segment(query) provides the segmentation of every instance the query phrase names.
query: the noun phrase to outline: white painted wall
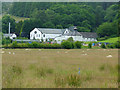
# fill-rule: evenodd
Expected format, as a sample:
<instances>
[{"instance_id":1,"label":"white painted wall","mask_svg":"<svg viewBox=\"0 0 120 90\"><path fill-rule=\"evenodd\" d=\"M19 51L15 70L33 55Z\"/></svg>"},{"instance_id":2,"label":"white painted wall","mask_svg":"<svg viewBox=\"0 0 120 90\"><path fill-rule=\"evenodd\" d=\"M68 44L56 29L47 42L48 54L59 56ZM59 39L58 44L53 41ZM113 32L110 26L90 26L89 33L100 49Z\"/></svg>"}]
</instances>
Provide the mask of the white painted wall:
<instances>
[{"instance_id":1,"label":"white painted wall","mask_svg":"<svg viewBox=\"0 0 120 90\"><path fill-rule=\"evenodd\" d=\"M33 38L41 40L42 38L45 42L46 40L47 39L54 38L61 35L62 34L48 34L42 33L36 28L30 32L30 39L35 39ZM35 30L37 33L35 35Z\"/></svg>"},{"instance_id":2,"label":"white painted wall","mask_svg":"<svg viewBox=\"0 0 120 90\"><path fill-rule=\"evenodd\" d=\"M12 34L12 36L10 36L10 39L14 39L18 36L16 34Z\"/></svg>"},{"instance_id":3,"label":"white painted wall","mask_svg":"<svg viewBox=\"0 0 120 90\"><path fill-rule=\"evenodd\" d=\"M62 36L60 37L55 37L57 38L53 39L57 41L57 43L61 43L63 40L67 40L68 38L72 37L74 41L98 41L96 39L92 38L84 38L81 36Z\"/></svg>"},{"instance_id":4,"label":"white painted wall","mask_svg":"<svg viewBox=\"0 0 120 90\"><path fill-rule=\"evenodd\" d=\"M33 38L37 39L40 39L40 41L42 37L42 33L36 28L30 32L30 39L35 39ZM35 30L37 33L35 35Z\"/></svg>"}]
</instances>

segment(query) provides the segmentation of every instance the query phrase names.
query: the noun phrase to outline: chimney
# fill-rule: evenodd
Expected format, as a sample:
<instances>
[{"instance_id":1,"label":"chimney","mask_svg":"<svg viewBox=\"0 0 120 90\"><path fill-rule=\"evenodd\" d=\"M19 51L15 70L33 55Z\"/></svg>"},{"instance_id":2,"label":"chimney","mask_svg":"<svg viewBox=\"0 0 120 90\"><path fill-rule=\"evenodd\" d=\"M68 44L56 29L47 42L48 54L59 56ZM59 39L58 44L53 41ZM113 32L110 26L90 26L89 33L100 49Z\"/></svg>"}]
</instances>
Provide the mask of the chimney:
<instances>
[{"instance_id":1,"label":"chimney","mask_svg":"<svg viewBox=\"0 0 120 90\"><path fill-rule=\"evenodd\" d=\"M10 33L10 21L9 23L9 35Z\"/></svg>"}]
</instances>

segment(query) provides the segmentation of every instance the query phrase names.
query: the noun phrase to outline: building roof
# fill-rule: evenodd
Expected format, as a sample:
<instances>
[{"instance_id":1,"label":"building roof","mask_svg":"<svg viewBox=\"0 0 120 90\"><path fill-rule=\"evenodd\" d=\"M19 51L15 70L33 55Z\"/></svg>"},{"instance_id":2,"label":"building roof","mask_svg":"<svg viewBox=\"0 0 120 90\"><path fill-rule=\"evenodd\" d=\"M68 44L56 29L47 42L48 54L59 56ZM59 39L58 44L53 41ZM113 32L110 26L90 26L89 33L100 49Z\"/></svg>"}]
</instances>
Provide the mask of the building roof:
<instances>
[{"instance_id":1,"label":"building roof","mask_svg":"<svg viewBox=\"0 0 120 90\"><path fill-rule=\"evenodd\" d=\"M3 34L4 37L10 37L14 34Z\"/></svg>"},{"instance_id":2,"label":"building roof","mask_svg":"<svg viewBox=\"0 0 120 90\"><path fill-rule=\"evenodd\" d=\"M70 32L71 31L73 31L77 30L77 27L76 26L73 26L69 27Z\"/></svg>"},{"instance_id":3,"label":"building roof","mask_svg":"<svg viewBox=\"0 0 120 90\"><path fill-rule=\"evenodd\" d=\"M63 34L66 36L81 36L81 34L77 31L74 30L74 31L71 32L71 31L67 34Z\"/></svg>"},{"instance_id":4,"label":"building roof","mask_svg":"<svg viewBox=\"0 0 120 90\"><path fill-rule=\"evenodd\" d=\"M65 30L66 29L57 29L45 28L36 28L43 33L50 34L63 34Z\"/></svg>"},{"instance_id":5,"label":"building roof","mask_svg":"<svg viewBox=\"0 0 120 90\"><path fill-rule=\"evenodd\" d=\"M93 32L78 32L85 38L97 38L97 34Z\"/></svg>"}]
</instances>

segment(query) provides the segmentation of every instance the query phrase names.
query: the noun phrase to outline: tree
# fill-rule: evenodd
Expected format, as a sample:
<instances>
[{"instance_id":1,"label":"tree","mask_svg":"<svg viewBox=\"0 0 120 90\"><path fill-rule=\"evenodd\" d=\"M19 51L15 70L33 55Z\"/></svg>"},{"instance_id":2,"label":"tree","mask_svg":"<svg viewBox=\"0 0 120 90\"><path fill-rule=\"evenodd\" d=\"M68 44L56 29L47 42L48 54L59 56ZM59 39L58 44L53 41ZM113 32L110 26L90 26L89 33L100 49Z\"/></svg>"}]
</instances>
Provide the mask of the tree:
<instances>
[{"instance_id":1,"label":"tree","mask_svg":"<svg viewBox=\"0 0 120 90\"><path fill-rule=\"evenodd\" d=\"M71 37L67 39L69 42L73 42L74 41L72 37Z\"/></svg>"},{"instance_id":2,"label":"tree","mask_svg":"<svg viewBox=\"0 0 120 90\"><path fill-rule=\"evenodd\" d=\"M4 33L8 33L9 27L9 21L10 23L10 29L11 31L9 32L14 33L15 31L15 20L8 15L6 15L2 17L2 32Z\"/></svg>"},{"instance_id":3,"label":"tree","mask_svg":"<svg viewBox=\"0 0 120 90\"><path fill-rule=\"evenodd\" d=\"M72 43L68 41L63 41L61 44L62 48L67 49L71 49L72 47Z\"/></svg>"},{"instance_id":4,"label":"tree","mask_svg":"<svg viewBox=\"0 0 120 90\"><path fill-rule=\"evenodd\" d=\"M88 45L88 48L92 48L92 44L90 42Z\"/></svg>"},{"instance_id":5,"label":"tree","mask_svg":"<svg viewBox=\"0 0 120 90\"><path fill-rule=\"evenodd\" d=\"M104 23L97 28L97 33L99 36L100 37L110 36L116 33L114 31L114 26L113 28L112 23L104 22L106 23Z\"/></svg>"},{"instance_id":6,"label":"tree","mask_svg":"<svg viewBox=\"0 0 120 90\"><path fill-rule=\"evenodd\" d=\"M18 37L19 35L20 37L20 34L22 30L23 22L21 21L20 20L17 24L16 22L15 31Z\"/></svg>"},{"instance_id":7,"label":"tree","mask_svg":"<svg viewBox=\"0 0 120 90\"><path fill-rule=\"evenodd\" d=\"M76 48L81 48L82 46L81 42L82 43L83 42L77 41L75 43Z\"/></svg>"},{"instance_id":8,"label":"tree","mask_svg":"<svg viewBox=\"0 0 120 90\"><path fill-rule=\"evenodd\" d=\"M118 19L119 15L118 10L119 12L119 8L118 5L112 5L108 8L107 8L105 17L103 18L107 21L112 22L117 19Z\"/></svg>"}]
</instances>

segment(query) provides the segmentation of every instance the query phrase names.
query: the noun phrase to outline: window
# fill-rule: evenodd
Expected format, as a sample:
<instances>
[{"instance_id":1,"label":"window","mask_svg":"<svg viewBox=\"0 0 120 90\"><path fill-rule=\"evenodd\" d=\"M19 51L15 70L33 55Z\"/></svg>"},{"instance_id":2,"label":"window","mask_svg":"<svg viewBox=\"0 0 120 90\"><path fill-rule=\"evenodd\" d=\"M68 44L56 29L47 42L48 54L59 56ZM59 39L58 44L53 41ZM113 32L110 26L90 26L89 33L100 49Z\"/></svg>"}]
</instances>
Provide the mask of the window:
<instances>
[{"instance_id":1,"label":"window","mask_svg":"<svg viewBox=\"0 0 120 90\"><path fill-rule=\"evenodd\" d=\"M45 34L42 36L45 37Z\"/></svg>"},{"instance_id":2,"label":"window","mask_svg":"<svg viewBox=\"0 0 120 90\"><path fill-rule=\"evenodd\" d=\"M33 32L36 34L37 32L38 31Z\"/></svg>"},{"instance_id":3,"label":"window","mask_svg":"<svg viewBox=\"0 0 120 90\"><path fill-rule=\"evenodd\" d=\"M40 33L39 36L40 38Z\"/></svg>"}]
</instances>

